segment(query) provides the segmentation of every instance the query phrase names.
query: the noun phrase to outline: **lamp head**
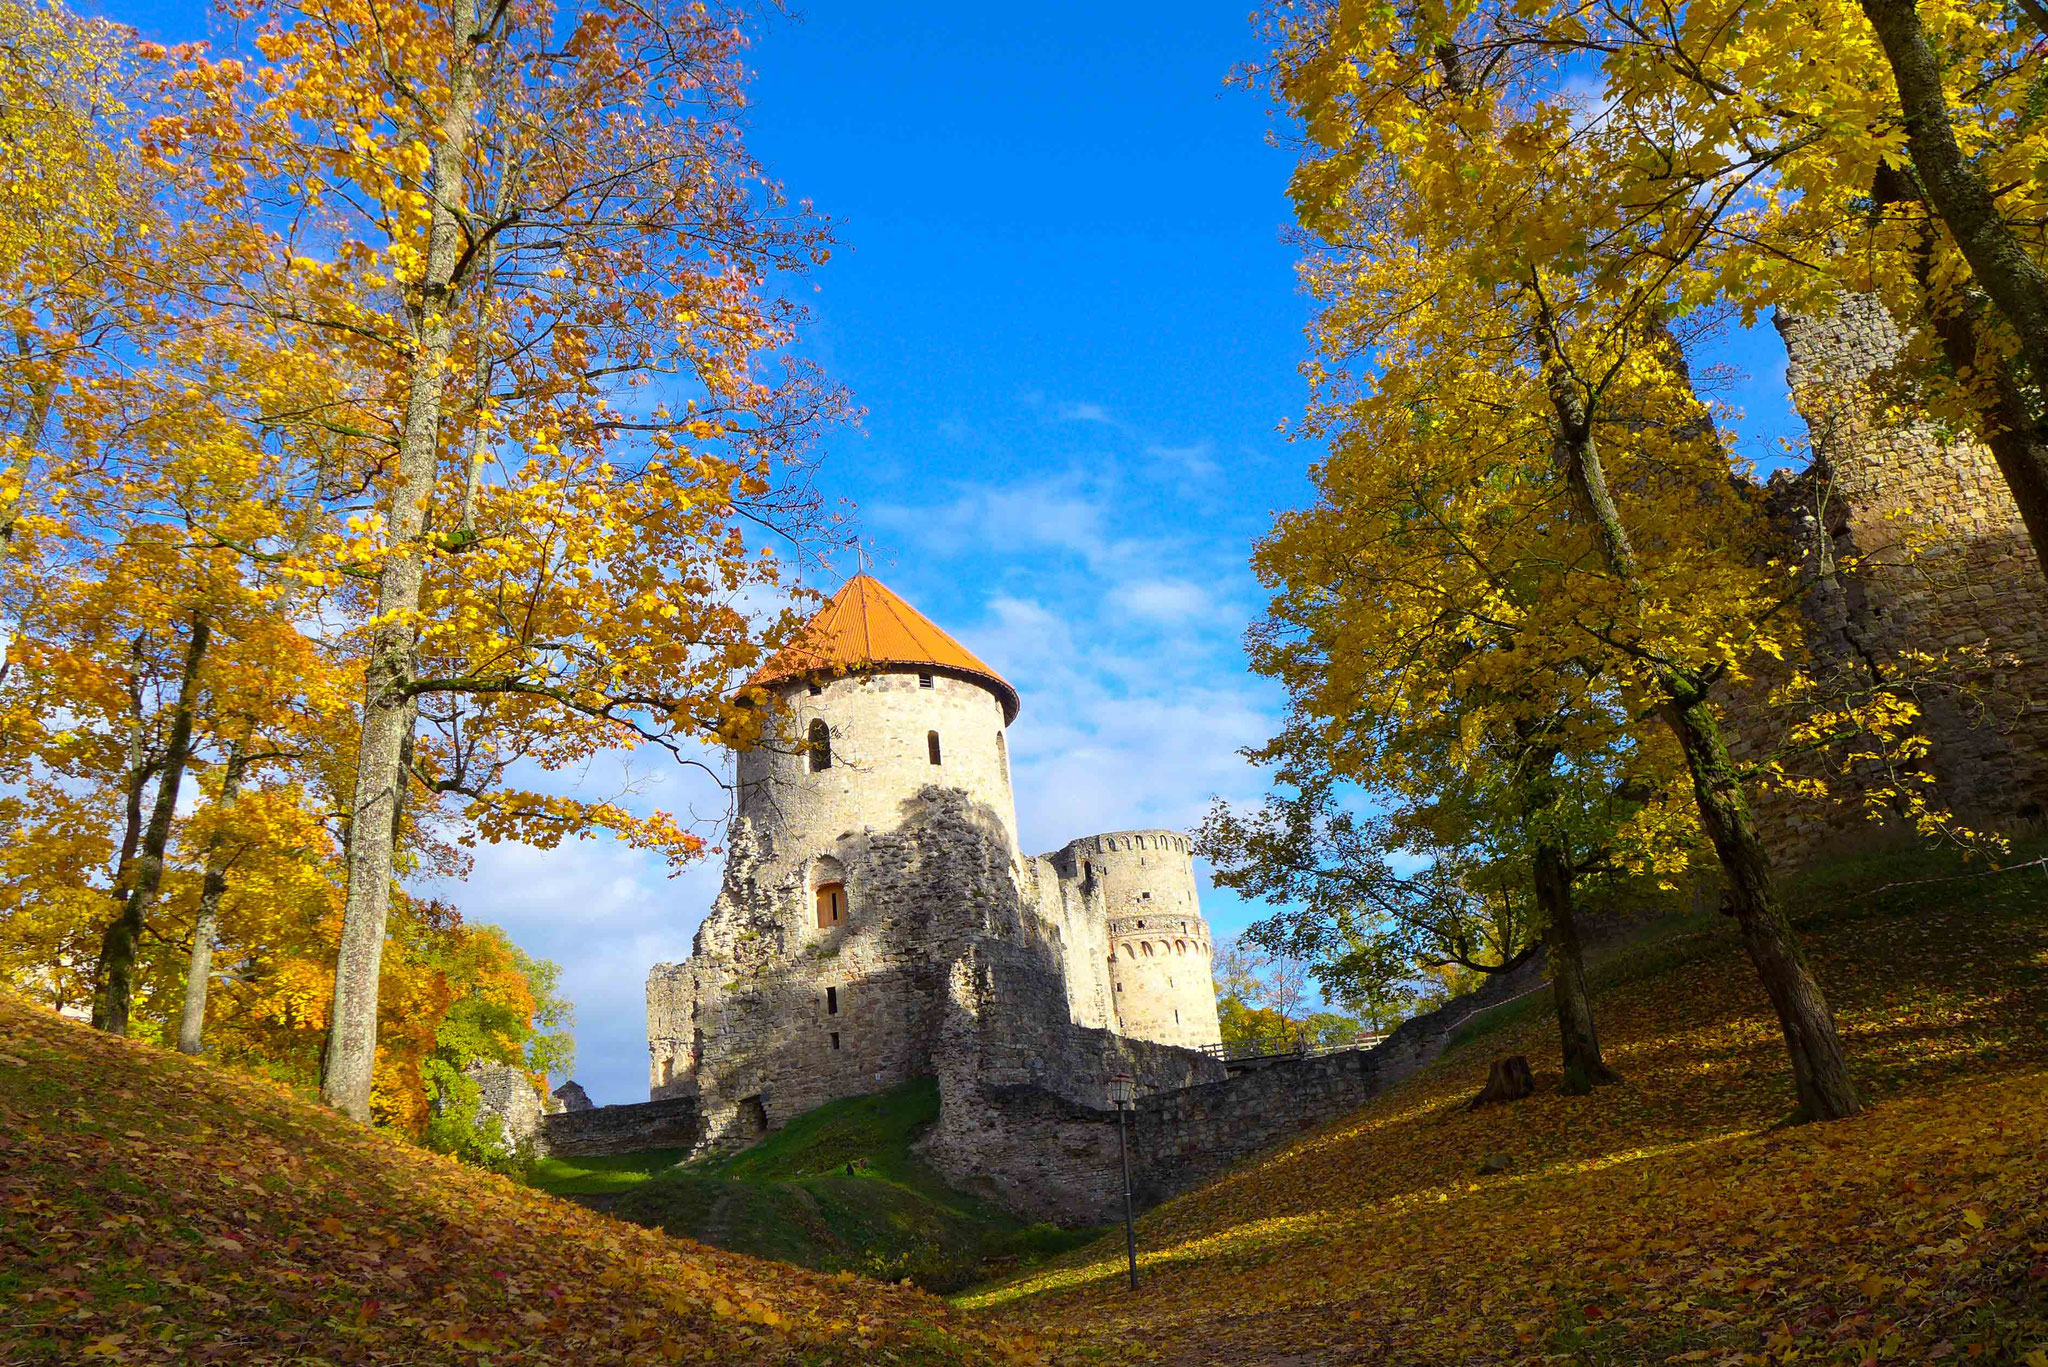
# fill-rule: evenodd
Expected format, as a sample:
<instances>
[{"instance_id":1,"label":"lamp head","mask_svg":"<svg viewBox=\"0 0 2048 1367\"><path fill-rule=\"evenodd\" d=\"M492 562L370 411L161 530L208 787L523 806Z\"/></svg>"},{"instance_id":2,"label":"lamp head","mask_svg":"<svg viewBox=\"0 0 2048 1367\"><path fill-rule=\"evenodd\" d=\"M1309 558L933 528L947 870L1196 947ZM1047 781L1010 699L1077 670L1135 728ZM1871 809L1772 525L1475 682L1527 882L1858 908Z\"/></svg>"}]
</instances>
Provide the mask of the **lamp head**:
<instances>
[{"instance_id":1,"label":"lamp head","mask_svg":"<svg viewBox=\"0 0 2048 1367\"><path fill-rule=\"evenodd\" d=\"M1127 1073L1119 1073L1112 1078L1109 1084L1109 1099L1113 1105L1120 1108L1128 1105L1135 1099L1136 1091L1134 1079Z\"/></svg>"}]
</instances>

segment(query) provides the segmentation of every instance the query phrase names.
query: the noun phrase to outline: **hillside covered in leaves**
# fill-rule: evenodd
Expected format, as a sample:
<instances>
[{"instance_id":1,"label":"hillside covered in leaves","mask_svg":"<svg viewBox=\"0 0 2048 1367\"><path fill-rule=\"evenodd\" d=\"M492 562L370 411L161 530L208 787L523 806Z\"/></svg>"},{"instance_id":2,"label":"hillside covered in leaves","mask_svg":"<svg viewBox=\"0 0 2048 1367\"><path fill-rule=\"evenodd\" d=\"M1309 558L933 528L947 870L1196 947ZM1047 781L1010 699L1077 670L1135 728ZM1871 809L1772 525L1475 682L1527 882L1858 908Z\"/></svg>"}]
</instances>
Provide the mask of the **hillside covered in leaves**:
<instances>
[{"instance_id":1,"label":"hillside covered in leaves","mask_svg":"<svg viewBox=\"0 0 2048 1367\"><path fill-rule=\"evenodd\" d=\"M621 1223L349 1122L259 1078L96 1031L0 993L0 1363L286 1363L529 1364L806 1363L994 1364L1033 1359L1022 1341L983 1331L923 1292L752 1261Z\"/></svg>"},{"instance_id":2,"label":"hillside covered in leaves","mask_svg":"<svg viewBox=\"0 0 2048 1367\"><path fill-rule=\"evenodd\" d=\"M2048 1367L2048 888L2041 869L1888 888L1905 870L1866 865L1800 886L1814 962L1837 1008L1867 1113L1844 1122L1786 1127L1786 1062L1776 1023L1727 923L1631 951L1595 974L1602 1041L1623 1082L1580 1097L1558 1093L1558 1036L1543 993L1531 1008L1365 1108L1142 1218L1139 1292L1127 1291L1120 1236L963 1299L965 1304L1053 1337L1057 1361L1320 1364L2003 1362ZM1516 1104L1466 1111L1492 1060L1516 1052L1535 1064L1540 1092Z\"/></svg>"}]
</instances>

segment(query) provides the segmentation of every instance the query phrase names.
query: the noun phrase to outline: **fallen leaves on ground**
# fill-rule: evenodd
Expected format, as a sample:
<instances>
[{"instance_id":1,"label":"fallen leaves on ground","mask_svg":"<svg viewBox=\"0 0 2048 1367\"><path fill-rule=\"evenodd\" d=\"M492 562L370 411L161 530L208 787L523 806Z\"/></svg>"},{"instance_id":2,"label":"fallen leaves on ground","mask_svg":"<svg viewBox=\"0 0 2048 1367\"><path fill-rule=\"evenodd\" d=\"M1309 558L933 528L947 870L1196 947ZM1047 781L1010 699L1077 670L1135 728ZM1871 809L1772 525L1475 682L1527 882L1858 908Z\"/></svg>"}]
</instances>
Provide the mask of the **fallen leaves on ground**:
<instances>
[{"instance_id":1,"label":"fallen leaves on ground","mask_svg":"<svg viewBox=\"0 0 2048 1367\"><path fill-rule=\"evenodd\" d=\"M829 1363L990 1364L1038 1360L1024 1336L979 1330L942 1302L914 1290L762 1263L627 1225L349 1123L261 1079L93 1031L0 993L0 1363L289 1363L524 1364Z\"/></svg>"},{"instance_id":2,"label":"fallen leaves on ground","mask_svg":"<svg viewBox=\"0 0 2048 1367\"><path fill-rule=\"evenodd\" d=\"M1791 1092L1777 1022L1731 936L1708 935L1657 951L1685 961L1607 992L1596 1003L1606 1056L1627 1080L1583 1098L1558 1094L1555 1026L1543 1012L1473 1044L1375 1103L1154 1212L1140 1223L1140 1290L1126 1291L1120 1237L960 1302L1048 1335L1059 1361L1314 1364L1664 1363L1751 1364L1983 1361L2048 1366L2048 914L2032 892L1994 908L1832 922L1809 943L1838 1013L1869 1112L1844 1123L1782 1127ZM1494 1057L1525 1052L1538 1067L1540 1094L1511 1106L1463 1111ZM1478 1175L1493 1154L1510 1160L1499 1175Z\"/></svg>"}]
</instances>

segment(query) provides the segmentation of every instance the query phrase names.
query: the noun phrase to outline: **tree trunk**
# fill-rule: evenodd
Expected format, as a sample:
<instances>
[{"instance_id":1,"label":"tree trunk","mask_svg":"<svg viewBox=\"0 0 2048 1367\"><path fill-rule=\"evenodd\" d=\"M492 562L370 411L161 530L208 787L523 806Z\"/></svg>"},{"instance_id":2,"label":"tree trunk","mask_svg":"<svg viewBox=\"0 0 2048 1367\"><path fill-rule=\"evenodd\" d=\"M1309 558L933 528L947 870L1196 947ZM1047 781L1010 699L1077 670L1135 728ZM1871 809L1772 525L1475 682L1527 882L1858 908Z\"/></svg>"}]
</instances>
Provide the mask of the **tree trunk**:
<instances>
[{"instance_id":1,"label":"tree trunk","mask_svg":"<svg viewBox=\"0 0 2048 1367\"><path fill-rule=\"evenodd\" d=\"M1548 842L1538 842L1534 856L1535 897L1545 924L1544 939L1559 1027L1564 1074L1563 1091L1573 1095L1589 1092L1593 1087L1618 1082L1620 1076L1605 1064L1601 1051L1586 982L1583 954L1575 922L1571 871L1563 850Z\"/></svg>"},{"instance_id":2,"label":"tree trunk","mask_svg":"<svg viewBox=\"0 0 2048 1367\"><path fill-rule=\"evenodd\" d=\"M1664 697L1663 714L1684 751L1701 818L1728 879L1746 950L1777 1011L1790 1056L1800 1111L1807 1120L1830 1120L1856 1114L1860 1108L1831 1013L1821 989L1804 964L1792 928L1777 904L1769 862L1702 685L1666 661L1653 671ZM1588 519L1609 570L1640 595L1641 577L1629 540L1607 486L1590 415L1576 385L1554 353L1546 358L1546 382L1555 412L1558 463L1583 516Z\"/></svg>"},{"instance_id":3,"label":"tree trunk","mask_svg":"<svg viewBox=\"0 0 2048 1367\"><path fill-rule=\"evenodd\" d=\"M1777 901L1768 856L1759 838L1718 726L1702 692L1668 701L1663 712L1686 753L1702 822L1729 879L1730 907L1738 922L1746 950L1777 1013L1789 1051L1800 1112L1806 1119L1829 1120L1854 1115L1861 1109L1828 1003L1802 957L1795 933Z\"/></svg>"},{"instance_id":4,"label":"tree trunk","mask_svg":"<svg viewBox=\"0 0 2048 1367\"><path fill-rule=\"evenodd\" d=\"M129 889L121 911L103 935L92 1024L97 1028L125 1036L128 1031L136 953L147 910L160 886L165 853L174 821L177 798L189 752L201 670L210 635L210 623L204 615L195 613L154 805L135 865L133 886Z\"/></svg>"},{"instance_id":5,"label":"tree trunk","mask_svg":"<svg viewBox=\"0 0 2048 1367\"><path fill-rule=\"evenodd\" d=\"M228 856L218 830L208 843L203 884L195 926L177 1047L182 1052L196 1057L204 1053L203 1036L214 938L217 934L219 906L227 884ZM236 801L246 762L246 740L235 740L226 760L217 806L223 813L231 809Z\"/></svg>"},{"instance_id":6,"label":"tree trunk","mask_svg":"<svg viewBox=\"0 0 2048 1367\"><path fill-rule=\"evenodd\" d=\"M1486 1105L1512 1102L1534 1094L1534 1075L1525 1056L1515 1055L1494 1062L1490 1067L1488 1080L1480 1092L1467 1103L1467 1111Z\"/></svg>"},{"instance_id":7,"label":"tree trunk","mask_svg":"<svg viewBox=\"0 0 2048 1367\"><path fill-rule=\"evenodd\" d=\"M1947 226L1979 285L2014 332L2032 384L2048 387L2048 276L2002 216L1988 186L1960 149L1950 122L1940 62L1929 44L1914 0L1862 0L1862 7L1884 49L1901 101L1909 153L1931 206ZM2048 574L2048 472L2036 462L2009 468L2006 457L1993 448L2019 506L2043 572ZM2017 430L2033 434L2037 425L2030 417ZM1994 412L1986 420L2002 421Z\"/></svg>"},{"instance_id":8,"label":"tree trunk","mask_svg":"<svg viewBox=\"0 0 2048 1367\"><path fill-rule=\"evenodd\" d=\"M372 638L348 842L348 886L322 1090L326 1103L359 1122L368 1123L375 1060L381 959L392 892L399 804L406 778L401 759L415 722L414 678L427 506L434 489L447 366L454 338L453 313L460 292L455 277L464 237L454 207L465 201L465 169L478 101L476 51L465 41L454 54L449 107L430 157L433 200L396 482L389 495L388 522L393 548L379 576L378 627Z\"/></svg>"}]
</instances>

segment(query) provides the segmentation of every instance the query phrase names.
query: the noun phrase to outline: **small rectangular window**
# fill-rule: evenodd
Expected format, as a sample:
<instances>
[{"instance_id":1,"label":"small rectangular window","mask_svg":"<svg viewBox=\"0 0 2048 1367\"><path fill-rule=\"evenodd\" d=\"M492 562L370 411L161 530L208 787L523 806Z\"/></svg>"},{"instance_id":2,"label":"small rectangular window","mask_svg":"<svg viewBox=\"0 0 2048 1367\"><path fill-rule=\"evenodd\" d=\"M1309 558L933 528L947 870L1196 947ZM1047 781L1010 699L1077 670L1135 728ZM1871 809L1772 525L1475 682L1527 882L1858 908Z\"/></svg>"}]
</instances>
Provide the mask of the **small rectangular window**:
<instances>
[{"instance_id":1,"label":"small rectangular window","mask_svg":"<svg viewBox=\"0 0 2048 1367\"><path fill-rule=\"evenodd\" d=\"M928 672L921 672L919 675L919 688L929 689L934 687L934 677L932 673Z\"/></svg>"},{"instance_id":2,"label":"small rectangular window","mask_svg":"<svg viewBox=\"0 0 2048 1367\"><path fill-rule=\"evenodd\" d=\"M822 692L822 686L814 682L809 685L809 695L814 696L819 696Z\"/></svg>"},{"instance_id":3,"label":"small rectangular window","mask_svg":"<svg viewBox=\"0 0 2048 1367\"><path fill-rule=\"evenodd\" d=\"M841 1038L839 1032L832 1032L830 1036L831 1044L832 1049L836 1051L841 1049Z\"/></svg>"},{"instance_id":4,"label":"small rectangular window","mask_svg":"<svg viewBox=\"0 0 2048 1367\"><path fill-rule=\"evenodd\" d=\"M828 987L826 991L826 1001L828 1014L837 1014L839 1009L836 987Z\"/></svg>"},{"instance_id":5,"label":"small rectangular window","mask_svg":"<svg viewBox=\"0 0 2048 1367\"><path fill-rule=\"evenodd\" d=\"M928 732L928 752L929 764L938 765L942 764L940 738L936 731Z\"/></svg>"}]
</instances>

